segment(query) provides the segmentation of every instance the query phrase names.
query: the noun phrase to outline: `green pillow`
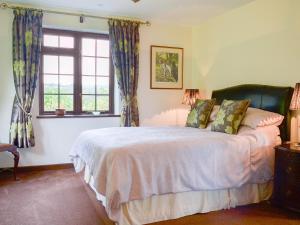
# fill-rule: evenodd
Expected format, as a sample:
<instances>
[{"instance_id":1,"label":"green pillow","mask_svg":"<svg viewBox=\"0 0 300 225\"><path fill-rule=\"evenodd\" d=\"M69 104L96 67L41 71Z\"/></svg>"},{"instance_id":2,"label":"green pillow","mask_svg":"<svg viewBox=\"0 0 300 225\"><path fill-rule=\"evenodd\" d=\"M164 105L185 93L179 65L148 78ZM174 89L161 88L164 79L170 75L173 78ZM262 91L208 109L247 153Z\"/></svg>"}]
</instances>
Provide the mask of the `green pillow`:
<instances>
[{"instance_id":1,"label":"green pillow","mask_svg":"<svg viewBox=\"0 0 300 225\"><path fill-rule=\"evenodd\" d=\"M223 101L217 114L215 119L212 124L211 129L213 131L221 132L231 134L237 134L240 124L244 117L246 113L248 107L250 103L250 100L242 100L238 101L230 100L223 100Z\"/></svg>"},{"instance_id":2,"label":"green pillow","mask_svg":"<svg viewBox=\"0 0 300 225\"><path fill-rule=\"evenodd\" d=\"M189 114L188 115L187 119L186 124L187 127L204 128L207 126L211 112L214 106L216 100L215 99L205 100L197 99Z\"/></svg>"}]
</instances>

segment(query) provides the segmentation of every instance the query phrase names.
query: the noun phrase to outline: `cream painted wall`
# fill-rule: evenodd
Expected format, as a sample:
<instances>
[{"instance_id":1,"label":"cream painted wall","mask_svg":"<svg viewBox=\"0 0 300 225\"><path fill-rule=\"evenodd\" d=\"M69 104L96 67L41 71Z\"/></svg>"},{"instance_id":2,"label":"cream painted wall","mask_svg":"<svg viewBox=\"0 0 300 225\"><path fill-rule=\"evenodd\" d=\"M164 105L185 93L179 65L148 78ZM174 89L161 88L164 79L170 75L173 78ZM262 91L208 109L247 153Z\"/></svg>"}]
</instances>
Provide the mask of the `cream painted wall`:
<instances>
[{"instance_id":1,"label":"cream painted wall","mask_svg":"<svg viewBox=\"0 0 300 225\"><path fill-rule=\"evenodd\" d=\"M198 87L205 91L209 95L211 90L239 84L252 83L288 86L294 86L296 82L300 82L300 68L299 64L300 54L300 16L299 12L300 4L300 0L258 0L209 20L198 27L193 29L193 83Z\"/></svg>"},{"instance_id":2,"label":"cream painted wall","mask_svg":"<svg viewBox=\"0 0 300 225\"><path fill-rule=\"evenodd\" d=\"M206 96L210 96L212 90L245 83L276 85L281 86L293 86L300 81L300 13L299 15L300 4L300 0L258 0L251 3L211 19L197 27L193 29L193 84L204 92ZM297 125L296 115L293 115L291 126L291 141L297 140L297 131L300 131Z\"/></svg>"},{"instance_id":3,"label":"cream painted wall","mask_svg":"<svg viewBox=\"0 0 300 225\"><path fill-rule=\"evenodd\" d=\"M138 98L140 106L141 125L156 125L160 124L168 125L178 123L180 115L179 114L178 109L184 107L180 104L183 96L183 90L166 90L150 89L150 45L156 45L180 47L184 47L184 87L188 87L191 86L192 78L192 29L187 27L179 27L177 26L152 24L151 27L147 27L143 26L141 29L141 39L140 62L140 75L138 91Z\"/></svg>"},{"instance_id":4,"label":"cream painted wall","mask_svg":"<svg viewBox=\"0 0 300 225\"><path fill-rule=\"evenodd\" d=\"M142 26L140 32L141 45L140 62L140 73L138 91L141 125L156 125L160 123L167 125L176 124L182 117L180 113L185 110L178 110L181 106L182 90L150 90L150 45L165 45L179 47L183 47L185 51L184 59L185 63L184 73L185 79L185 86L191 82L192 66L192 28L184 27L165 25L153 24L149 27ZM20 166L53 164L69 162L68 153L72 144L79 133L85 130L106 127L119 126L119 118L95 118L53 119L35 119L38 112L38 103L37 97L33 109L33 120L36 138L36 146L30 149L20 150L21 156ZM0 38L0 75L1 79L0 86L0 142L7 142L8 138L9 124L14 91L11 61L11 28L13 17L12 12L8 10L0 10L0 25L1 29ZM45 14L44 19L44 26L56 28L62 28L74 30L82 30L94 32L108 32L106 21L92 19L88 19L81 25L77 17L63 16ZM0 168L12 166L12 156L7 153L0 153Z\"/></svg>"}]
</instances>

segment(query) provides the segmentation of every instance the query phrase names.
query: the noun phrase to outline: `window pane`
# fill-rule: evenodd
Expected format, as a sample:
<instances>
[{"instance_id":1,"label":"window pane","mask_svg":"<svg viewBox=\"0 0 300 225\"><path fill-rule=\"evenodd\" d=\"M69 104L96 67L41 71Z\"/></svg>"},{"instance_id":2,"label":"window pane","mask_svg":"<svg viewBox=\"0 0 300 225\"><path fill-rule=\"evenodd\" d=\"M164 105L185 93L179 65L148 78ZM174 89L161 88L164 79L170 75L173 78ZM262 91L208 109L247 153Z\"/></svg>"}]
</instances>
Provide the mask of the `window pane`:
<instances>
[{"instance_id":1,"label":"window pane","mask_svg":"<svg viewBox=\"0 0 300 225\"><path fill-rule=\"evenodd\" d=\"M85 111L95 111L95 96L91 96L83 95L82 98L82 110Z\"/></svg>"},{"instance_id":2,"label":"window pane","mask_svg":"<svg viewBox=\"0 0 300 225\"><path fill-rule=\"evenodd\" d=\"M97 40L97 56L102 57L109 57L109 41L107 40Z\"/></svg>"},{"instance_id":3,"label":"window pane","mask_svg":"<svg viewBox=\"0 0 300 225\"><path fill-rule=\"evenodd\" d=\"M58 36L54 35L44 35L44 46L51 47L58 47Z\"/></svg>"},{"instance_id":4,"label":"window pane","mask_svg":"<svg viewBox=\"0 0 300 225\"><path fill-rule=\"evenodd\" d=\"M73 86L74 81L73 76L68 76L60 75L60 93L63 94L71 94L73 93L74 85Z\"/></svg>"},{"instance_id":5,"label":"window pane","mask_svg":"<svg viewBox=\"0 0 300 225\"><path fill-rule=\"evenodd\" d=\"M97 96L97 110L100 111L108 111L109 109L109 96Z\"/></svg>"},{"instance_id":6,"label":"window pane","mask_svg":"<svg viewBox=\"0 0 300 225\"><path fill-rule=\"evenodd\" d=\"M109 59L107 58L97 58L97 75L104 75L108 76L109 74Z\"/></svg>"},{"instance_id":7,"label":"window pane","mask_svg":"<svg viewBox=\"0 0 300 225\"><path fill-rule=\"evenodd\" d=\"M95 75L95 58L91 57L83 57L82 60L82 74L85 75Z\"/></svg>"},{"instance_id":8,"label":"window pane","mask_svg":"<svg viewBox=\"0 0 300 225\"><path fill-rule=\"evenodd\" d=\"M65 111L72 111L74 110L73 103L74 105L73 100L73 95L60 95L60 108L63 108L67 110Z\"/></svg>"},{"instance_id":9,"label":"window pane","mask_svg":"<svg viewBox=\"0 0 300 225\"><path fill-rule=\"evenodd\" d=\"M67 48L73 48L74 46L74 38L72 37L60 36L60 40L59 44L60 46L58 47Z\"/></svg>"},{"instance_id":10,"label":"window pane","mask_svg":"<svg viewBox=\"0 0 300 225\"><path fill-rule=\"evenodd\" d=\"M59 65L60 68L58 69L60 70L59 73L62 74L73 74L74 72L74 58L69 56L60 56L59 59L60 60Z\"/></svg>"},{"instance_id":11,"label":"window pane","mask_svg":"<svg viewBox=\"0 0 300 225\"><path fill-rule=\"evenodd\" d=\"M82 76L82 93L85 94L95 94L95 77L86 76Z\"/></svg>"},{"instance_id":12,"label":"window pane","mask_svg":"<svg viewBox=\"0 0 300 225\"><path fill-rule=\"evenodd\" d=\"M54 74L58 74L58 56L46 55L44 55L43 66L44 73Z\"/></svg>"},{"instance_id":13,"label":"window pane","mask_svg":"<svg viewBox=\"0 0 300 225\"><path fill-rule=\"evenodd\" d=\"M58 76L56 75L44 75L44 93L47 94L58 94Z\"/></svg>"},{"instance_id":14,"label":"window pane","mask_svg":"<svg viewBox=\"0 0 300 225\"><path fill-rule=\"evenodd\" d=\"M87 56L95 56L96 48L96 44L95 39L91 39L83 38L82 41L82 55Z\"/></svg>"},{"instance_id":15,"label":"window pane","mask_svg":"<svg viewBox=\"0 0 300 225\"><path fill-rule=\"evenodd\" d=\"M58 95L44 95L44 111L56 111L54 110L58 108Z\"/></svg>"},{"instance_id":16,"label":"window pane","mask_svg":"<svg viewBox=\"0 0 300 225\"><path fill-rule=\"evenodd\" d=\"M109 77L97 77L97 94L109 94Z\"/></svg>"}]
</instances>

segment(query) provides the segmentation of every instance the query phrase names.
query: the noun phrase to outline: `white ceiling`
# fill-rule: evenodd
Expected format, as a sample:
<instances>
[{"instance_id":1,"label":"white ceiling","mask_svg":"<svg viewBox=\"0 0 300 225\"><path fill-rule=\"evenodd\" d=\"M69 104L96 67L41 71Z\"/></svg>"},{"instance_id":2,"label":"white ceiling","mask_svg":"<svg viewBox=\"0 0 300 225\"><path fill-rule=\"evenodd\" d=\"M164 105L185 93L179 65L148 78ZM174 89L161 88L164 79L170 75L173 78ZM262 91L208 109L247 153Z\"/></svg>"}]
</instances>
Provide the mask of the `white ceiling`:
<instances>
[{"instance_id":1,"label":"white ceiling","mask_svg":"<svg viewBox=\"0 0 300 225\"><path fill-rule=\"evenodd\" d=\"M243 5L253 1L254 0L142 0L138 3L134 3L130 0L7 0L7 2L32 5L37 7L58 8L62 10L91 13L91 14L107 16L122 16L138 18L146 20L155 21L185 25L198 25L203 21L211 17L215 16L224 12Z\"/></svg>"}]
</instances>

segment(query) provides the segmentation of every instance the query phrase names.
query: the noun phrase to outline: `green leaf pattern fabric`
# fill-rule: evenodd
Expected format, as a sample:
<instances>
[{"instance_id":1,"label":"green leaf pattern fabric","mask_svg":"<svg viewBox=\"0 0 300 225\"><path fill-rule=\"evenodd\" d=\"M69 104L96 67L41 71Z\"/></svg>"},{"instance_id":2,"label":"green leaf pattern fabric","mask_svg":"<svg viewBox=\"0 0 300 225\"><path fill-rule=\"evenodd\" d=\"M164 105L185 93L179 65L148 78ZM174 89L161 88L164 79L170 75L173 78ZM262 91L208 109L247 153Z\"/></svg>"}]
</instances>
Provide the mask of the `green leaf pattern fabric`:
<instances>
[{"instance_id":1,"label":"green leaf pattern fabric","mask_svg":"<svg viewBox=\"0 0 300 225\"><path fill-rule=\"evenodd\" d=\"M205 100L198 99L195 103L190 112L188 115L186 125L187 127L202 128L202 129L206 128L209 120L209 117L211 113L214 106L216 100L214 99L209 100Z\"/></svg>"},{"instance_id":2,"label":"green leaf pattern fabric","mask_svg":"<svg viewBox=\"0 0 300 225\"><path fill-rule=\"evenodd\" d=\"M34 135L31 116L31 110L38 77L39 69L42 35L42 21L43 15L41 11L37 10L16 8L18 9L14 9L13 32L13 72L15 89L16 93L13 104L10 127L10 143L13 144L19 148L24 148L33 147L35 143Z\"/></svg>"},{"instance_id":3,"label":"green leaf pattern fabric","mask_svg":"<svg viewBox=\"0 0 300 225\"><path fill-rule=\"evenodd\" d=\"M249 100L242 100L238 101L230 100L223 100L222 104L216 116L216 118L213 122L211 128L212 131L223 132L229 134L237 134L240 125L245 115L250 102Z\"/></svg>"},{"instance_id":4,"label":"green leaf pattern fabric","mask_svg":"<svg viewBox=\"0 0 300 225\"><path fill-rule=\"evenodd\" d=\"M122 102L121 119L121 126L139 126L139 115L137 97L137 91L139 71L139 23L128 21L110 19L108 22L109 28L109 34L111 54L120 93Z\"/></svg>"}]
</instances>

